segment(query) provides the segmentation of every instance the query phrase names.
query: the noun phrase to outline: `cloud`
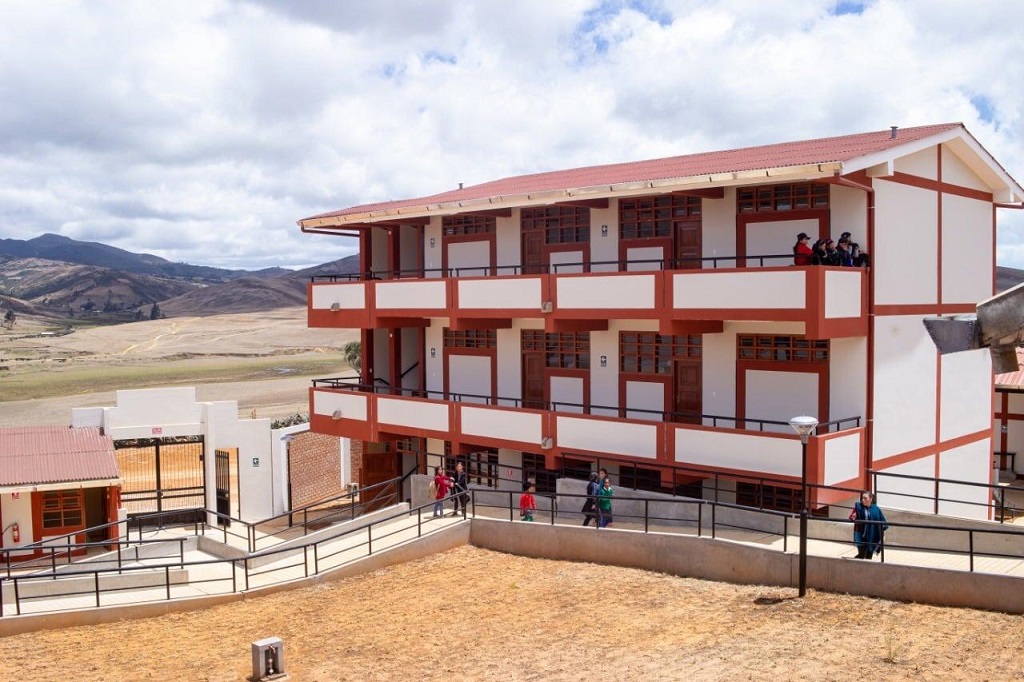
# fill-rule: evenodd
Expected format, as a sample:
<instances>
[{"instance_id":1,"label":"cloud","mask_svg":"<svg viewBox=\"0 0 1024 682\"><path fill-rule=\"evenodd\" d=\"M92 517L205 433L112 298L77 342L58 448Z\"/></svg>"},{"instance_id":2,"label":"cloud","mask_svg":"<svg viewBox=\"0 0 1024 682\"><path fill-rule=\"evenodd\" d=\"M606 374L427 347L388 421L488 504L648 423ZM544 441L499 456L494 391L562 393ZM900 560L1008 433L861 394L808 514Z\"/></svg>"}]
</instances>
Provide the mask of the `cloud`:
<instances>
[{"instance_id":1,"label":"cloud","mask_svg":"<svg viewBox=\"0 0 1024 682\"><path fill-rule=\"evenodd\" d=\"M510 175L936 122L962 121L1014 176L1024 175L1022 23L1024 4L1011 0L980 3L819 0L799 3L758 0L520 0L514 3L380 0L374 3L267 0L148 4L11 0L0 4L0 237L28 238L48 231L199 264L246 268L310 265L350 254L355 246L348 240L300 234L296 219L354 204L421 195ZM1000 211L1000 263L1024 268L1024 211Z\"/></svg>"}]
</instances>

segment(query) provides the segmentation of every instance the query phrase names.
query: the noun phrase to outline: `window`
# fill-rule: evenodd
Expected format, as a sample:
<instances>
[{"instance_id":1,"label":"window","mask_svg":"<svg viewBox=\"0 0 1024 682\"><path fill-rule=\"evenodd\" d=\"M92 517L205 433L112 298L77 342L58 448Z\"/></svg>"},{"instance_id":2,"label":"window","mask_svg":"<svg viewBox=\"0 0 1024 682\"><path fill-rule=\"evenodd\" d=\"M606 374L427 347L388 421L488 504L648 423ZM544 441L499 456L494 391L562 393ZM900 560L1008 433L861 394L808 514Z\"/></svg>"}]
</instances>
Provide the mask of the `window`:
<instances>
[{"instance_id":1,"label":"window","mask_svg":"<svg viewBox=\"0 0 1024 682\"><path fill-rule=\"evenodd\" d=\"M525 208L521 210L521 231L543 231L545 236L545 244L559 244L589 242L590 228L590 212L588 208L551 206L536 208Z\"/></svg>"},{"instance_id":2,"label":"window","mask_svg":"<svg viewBox=\"0 0 1024 682\"><path fill-rule=\"evenodd\" d=\"M738 213L763 212L776 212L805 209L821 209L829 207L829 185L821 183L797 183L738 188L737 193L737 209Z\"/></svg>"},{"instance_id":3,"label":"window","mask_svg":"<svg viewBox=\"0 0 1024 682\"><path fill-rule=\"evenodd\" d=\"M496 218L492 216L464 215L457 215L453 216L444 216L442 220L442 234L446 236L457 236L481 234L492 234L496 232Z\"/></svg>"},{"instance_id":4,"label":"window","mask_svg":"<svg viewBox=\"0 0 1024 682\"><path fill-rule=\"evenodd\" d=\"M676 358L700 358L702 349L702 337L698 335L665 336L652 332L621 332L620 337L620 370L625 373L658 374L671 375L673 371L672 360Z\"/></svg>"},{"instance_id":5,"label":"window","mask_svg":"<svg viewBox=\"0 0 1024 682\"><path fill-rule=\"evenodd\" d=\"M470 330L456 331L445 328L444 333L444 348L497 349L496 330Z\"/></svg>"},{"instance_id":6,"label":"window","mask_svg":"<svg viewBox=\"0 0 1024 682\"><path fill-rule=\"evenodd\" d=\"M522 455L522 463L523 461L522 473L524 481L530 480L534 482L538 493L552 493L556 492L556 482L557 476L556 472L545 469L546 460L544 455L523 452Z\"/></svg>"},{"instance_id":7,"label":"window","mask_svg":"<svg viewBox=\"0 0 1024 682\"><path fill-rule=\"evenodd\" d=\"M742 360L809 363L827 363L829 359L829 340L809 340L800 336L750 335L739 334L737 338L737 359Z\"/></svg>"},{"instance_id":8,"label":"window","mask_svg":"<svg viewBox=\"0 0 1024 682\"><path fill-rule=\"evenodd\" d=\"M499 460L497 451L493 449L486 449L472 452L464 456L469 482L476 485L483 485L489 488L497 488L499 480Z\"/></svg>"},{"instance_id":9,"label":"window","mask_svg":"<svg viewBox=\"0 0 1024 682\"><path fill-rule=\"evenodd\" d=\"M41 493L42 505L42 529L53 530L83 526L83 507L81 490L66 490L62 491L49 491Z\"/></svg>"},{"instance_id":10,"label":"window","mask_svg":"<svg viewBox=\"0 0 1024 682\"><path fill-rule=\"evenodd\" d=\"M624 465L620 465L619 484L621 487L654 492L666 492L662 486L661 473L658 469L641 468L634 465Z\"/></svg>"},{"instance_id":11,"label":"window","mask_svg":"<svg viewBox=\"0 0 1024 682\"><path fill-rule=\"evenodd\" d=\"M672 236L673 220L701 217L701 198L678 195L667 195L662 196L620 200L619 207L620 240Z\"/></svg>"},{"instance_id":12,"label":"window","mask_svg":"<svg viewBox=\"0 0 1024 682\"><path fill-rule=\"evenodd\" d=\"M522 335L522 352L543 352L545 356L545 366L549 368L572 369L590 369L590 361L589 332L565 333L547 333L537 330L523 330Z\"/></svg>"},{"instance_id":13,"label":"window","mask_svg":"<svg viewBox=\"0 0 1024 682\"><path fill-rule=\"evenodd\" d=\"M799 512L802 504L802 497L800 489L776 486L737 482L736 491L737 505L789 512Z\"/></svg>"}]
</instances>

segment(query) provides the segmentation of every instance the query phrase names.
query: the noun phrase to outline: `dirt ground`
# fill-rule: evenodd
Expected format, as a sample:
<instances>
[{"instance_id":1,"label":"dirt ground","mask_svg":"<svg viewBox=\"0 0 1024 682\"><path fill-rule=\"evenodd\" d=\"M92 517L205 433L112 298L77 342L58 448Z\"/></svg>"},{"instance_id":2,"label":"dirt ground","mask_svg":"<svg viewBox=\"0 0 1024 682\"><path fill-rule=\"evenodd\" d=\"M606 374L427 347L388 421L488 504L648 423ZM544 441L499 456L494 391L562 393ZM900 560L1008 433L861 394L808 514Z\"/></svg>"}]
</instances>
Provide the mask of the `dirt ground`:
<instances>
[{"instance_id":1,"label":"dirt ground","mask_svg":"<svg viewBox=\"0 0 1024 682\"><path fill-rule=\"evenodd\" d=\"M192 680L242 680L251 673L250 642L274 635L285 641L286 671L293 680L441 679L446 680L721 680L774 679L841 680L1024 680L1024 646L1021 616L910 604L815 592L800 601L792 589L731 585L621 568L522 558L465 546L433 557L361 576L200 611L140 620L19 635L0 640L13 655L0 657L0 679L35 680L185 679Z\"/></svg>"}]
</instances>

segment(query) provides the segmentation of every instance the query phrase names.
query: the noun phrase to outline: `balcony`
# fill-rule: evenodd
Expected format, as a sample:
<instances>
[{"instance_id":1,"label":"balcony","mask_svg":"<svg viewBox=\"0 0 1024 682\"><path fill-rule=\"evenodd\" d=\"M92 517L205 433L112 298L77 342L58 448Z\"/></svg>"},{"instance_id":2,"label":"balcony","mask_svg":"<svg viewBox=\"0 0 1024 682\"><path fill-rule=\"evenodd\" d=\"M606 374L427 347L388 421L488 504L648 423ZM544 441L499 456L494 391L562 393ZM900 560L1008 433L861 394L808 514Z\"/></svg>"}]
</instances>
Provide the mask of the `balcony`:
<instances>
[{"instance_id":1,"label":"balcony","mask_svg":"<svg viewBox=\"0 0 1024 682\"><path fill-rule=\"evenodd\" d=\"M431 273L439 276L423 278L368 279L314 278L308 289L308 318L310 327L373 328L426 325L429 318L449 317L451 328L508 328L516 318L543 318L546 331L578 331L607 329L608 319L654 319L663 334L720 332L725 321L802 321L808 338L823 339L866 335L867 327L866 271L859 268L810 266L716 267L726 259L707 259L717 266L690 270L636 269L637 263L588 263L587 270L609 265L626 266L626 271L600 272L557 272L575 263L551 267L552 272L522 275L519 268L497 268L495 276L480 276L480 268Z\"/></svg>"},{"instance_id":2,"label":"balcony","mask_svg":"<svg viewBox=\"0 0 1024 682\"><path fill-rule=\"evenodd\" d=\"M336 379L319 379L310 390L311 428L316 432L376 442L413 436L440 439L486 447L506 448L547 455L549 468L555 468L555 458L562 455L586 454L632 461L693 467L725 474L760 475L801 480L801 443L786 422L745 418L740 424L733 416L689 415L629 409L628 413L643 418L625 418L626 408L591 406L585 413L580 405L550 403L543 409L523 408L519 399L373 387ZM808 481L817 485L859 487L864 485L864 430L858 417L823 423L808 446ZM830 502L819 497L818 505ZM679 423L679 418L696 423Z\"/></svg>"}]
</instances>

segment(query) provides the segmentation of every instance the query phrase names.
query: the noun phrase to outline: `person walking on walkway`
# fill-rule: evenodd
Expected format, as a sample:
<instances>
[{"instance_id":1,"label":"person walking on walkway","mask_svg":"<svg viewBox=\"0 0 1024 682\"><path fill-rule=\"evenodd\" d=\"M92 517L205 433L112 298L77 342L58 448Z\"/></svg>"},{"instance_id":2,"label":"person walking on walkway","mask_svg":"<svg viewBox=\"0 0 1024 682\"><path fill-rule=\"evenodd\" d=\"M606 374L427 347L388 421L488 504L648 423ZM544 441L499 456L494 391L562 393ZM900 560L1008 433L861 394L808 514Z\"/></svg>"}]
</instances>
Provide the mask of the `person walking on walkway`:
<instances>
[{"instance_id":1,"label":"person walking on walkway","mask_svg":"<svg viewBox=\"0 0 1024 682\"><path fill-rule=\"evenodd\" d=\"M603 484L599 491L598 502L598 528L606 528L613 522L612 509L612 504L613 490L611 486L610 479L606 476L603 480Z\"/></svg>"},{"instance_id":2,"label":"person walking on walkway","mask_svg":"<svg viewBox=\"0 0 1024 682\"><path fill-rule=\"evenodd\" d=\"M861 500L855 504L849 518L854 524L854 542L858 549L857 559L870 559L880 551L883 539L883 532L888 529L885 516L876 503L874 494L868 491L861 493Z\"/></svg>"},{"instance_id":3,"label":"person walking on walkway","mask_svg":"<svg viewBox=\"0 0 1024 682\"><path fill-rule=\"evenodd\" d=\"M444 500L448 495L450 490L452 479L445 474L441 467L435 467L435 475L433 481L435 491L435 500L433 508L433 517L443 517L444 511Z\"/></svg>"},{"instance_id":4,"label":"person walking on walkway","mask_svg":"<svg viewBox=\"0 0 1024 682\"><path fill-rule=\"evenodd\" d=\"M598 474L591 472L586 491L587 497L584 503L581 511L584 515L583 526L589 526L591 520L596 520L597 516L595 512L598 494L601 485L598 481Z\"/></svg>"},{"instance_id":5,"label":"person walking on walkway","mask_svg":"<svg viewBox=\"0 0 1024 682\"><path fill-rule=\"evenodd\" d=\"M454 498L454 510L451 516L458 516L461 505L463 515L468 511L468 476L461 462L456 464L455 473L453 478Z\"/></svg>"},{"instance_id":6,"label":"person walking on walkway","mask_svg":"<svg viewBox=\"0 0 1024 682\"><path fill-rule=\"evenodd\" d=\"M536 508L536 502L534 494L536 489L534 485L528 481L523 482L523 492L521 496L519 504L520 508L520 516L522 521L533 522Z\"/></svg>"}]
</instances>

